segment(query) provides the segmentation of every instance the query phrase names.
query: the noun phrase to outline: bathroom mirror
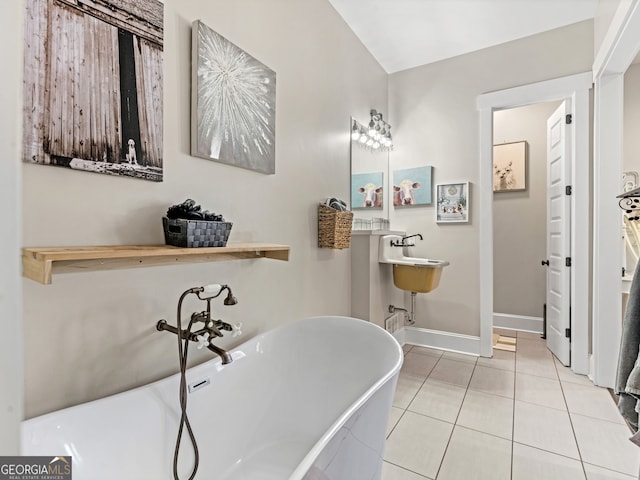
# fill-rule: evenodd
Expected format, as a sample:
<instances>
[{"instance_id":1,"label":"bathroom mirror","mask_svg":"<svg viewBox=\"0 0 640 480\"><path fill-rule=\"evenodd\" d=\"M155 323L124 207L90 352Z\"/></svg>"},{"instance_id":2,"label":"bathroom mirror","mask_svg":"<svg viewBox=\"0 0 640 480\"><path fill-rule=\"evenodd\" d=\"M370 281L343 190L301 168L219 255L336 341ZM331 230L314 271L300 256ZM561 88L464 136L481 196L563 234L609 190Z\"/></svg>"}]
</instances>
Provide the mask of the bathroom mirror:
<instances>
[{"instance_id":1,"label":"bathroom mirror","mask_svg":"<svg viewBox=\"0 0 640 480\"><path fill-rule=\"evenodd\" d=\"M351 196L350 200L355 222L359 220L371 220L379 218L389 220L389 204L391 200L389 174L389 156L388 151L375 150L362 145L350 136L351 140L350 149L351 172L350 185ZM350 130L357 119L350 118ZM364 230L369 228L359 228Z\"/></svg>"}]
</instances>

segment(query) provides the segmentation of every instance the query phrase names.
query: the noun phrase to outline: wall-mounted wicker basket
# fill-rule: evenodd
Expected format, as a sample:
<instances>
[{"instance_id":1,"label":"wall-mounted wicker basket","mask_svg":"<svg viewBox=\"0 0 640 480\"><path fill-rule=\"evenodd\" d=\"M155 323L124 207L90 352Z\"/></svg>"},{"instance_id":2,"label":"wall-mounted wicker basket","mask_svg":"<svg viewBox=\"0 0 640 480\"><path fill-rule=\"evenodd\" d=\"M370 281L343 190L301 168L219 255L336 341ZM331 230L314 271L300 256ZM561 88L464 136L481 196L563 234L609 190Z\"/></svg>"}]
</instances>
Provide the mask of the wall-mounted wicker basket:
<instances>
[{"instance_id":1,"label":"wall-mounted wicker basket","mask_svg":"<svg viewBox=\"0 0 640 480\"><path fill-rule=\"evenodd\" d=\"M318 208L318 247L323 248L343 249L350 247L353 213L340 211L334 209L321 203Z\"/></svg>"}]
</instances>

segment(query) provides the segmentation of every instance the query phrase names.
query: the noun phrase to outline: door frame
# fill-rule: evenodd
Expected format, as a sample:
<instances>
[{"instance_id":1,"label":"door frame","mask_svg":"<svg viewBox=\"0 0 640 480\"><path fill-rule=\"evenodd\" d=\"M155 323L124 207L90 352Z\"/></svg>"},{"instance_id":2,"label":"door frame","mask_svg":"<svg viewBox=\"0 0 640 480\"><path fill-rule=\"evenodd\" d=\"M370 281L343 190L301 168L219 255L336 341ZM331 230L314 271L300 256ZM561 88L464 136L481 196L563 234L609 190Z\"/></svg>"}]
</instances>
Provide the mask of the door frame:
<instances>
[{"instance_id":1,"label":"door frame","mask_svg":"<svg viewBox=\"0 0 640 480\"><path fill-rule=\"evenodd\" d=\"M623 160L623 139L624 75L640 48L640 2L634 1L621 4L615 13L593 65L593 79L595 87L594 106L594 199L593 292L593 352L591 360L593 380L598 385L613 388L615 381L622 326L621 284L622 245L620 241L621 213L615 198L621 191L621 179Z\"/></svg>"},{"instance_id":2,"label":"door frame","mask_svg":"<svg viewBox=\"0 0 640 480\"><path fill-rule=\"evenodd\" d=\"M589 263L590 217L589 200L590 196L589 173L590 158L589 139L589 106L592 72L586 72L574 75L489 93L478 96L476 104L479 111L480 158L479 181L480 211L484 214L479 226L480 253L479 257L480 287L480 354L484 356L492 356L493 300L493 180L492 176L493 112L544 102L571 99L571 110L574 128L571 140L571 183L573 190L571 201L572 216L571 221L572 279L571 288L572 308L572 371L587 375L589 367L589 301L576 302L575 299L589 299Z\"/></svg>"}]
</instances>

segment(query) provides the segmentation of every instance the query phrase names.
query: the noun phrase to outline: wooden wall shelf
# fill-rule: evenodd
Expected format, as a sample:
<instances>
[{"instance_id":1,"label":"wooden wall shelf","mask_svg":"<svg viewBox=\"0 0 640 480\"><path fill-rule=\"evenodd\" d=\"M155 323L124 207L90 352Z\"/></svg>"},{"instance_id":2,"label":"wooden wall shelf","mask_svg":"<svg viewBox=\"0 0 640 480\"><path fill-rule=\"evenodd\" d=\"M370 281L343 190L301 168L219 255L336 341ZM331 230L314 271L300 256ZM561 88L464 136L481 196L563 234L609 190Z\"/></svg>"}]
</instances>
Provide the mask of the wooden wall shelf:
<instances>
[{"instance_id":1,"label":"wooden wall shelf","mask_svg":"<svg viewBox=\"0 0 640 480\"><path fill-rule=\"evenodd\" d=\"M52 284L52 273L73 272L140 267L188 263L209 262L242 259L268 258L285 261L289 259L290 246L261 243L235 243L222 247L200 248L185 248L163 245L73 247L22 248L23 276L43 284Z\"/></svg>"}]
</instances>

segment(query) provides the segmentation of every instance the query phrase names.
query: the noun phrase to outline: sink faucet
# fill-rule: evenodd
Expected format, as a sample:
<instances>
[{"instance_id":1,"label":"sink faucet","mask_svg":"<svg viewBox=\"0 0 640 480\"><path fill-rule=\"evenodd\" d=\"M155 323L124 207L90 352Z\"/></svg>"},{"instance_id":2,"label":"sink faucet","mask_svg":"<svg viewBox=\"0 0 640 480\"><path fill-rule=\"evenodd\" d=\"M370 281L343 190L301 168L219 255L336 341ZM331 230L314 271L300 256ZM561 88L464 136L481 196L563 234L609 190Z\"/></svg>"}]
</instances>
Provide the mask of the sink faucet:
<instances>
[{"instance_id":1,"label":"sink faucet","mask_svg":"<svg viewBox=\"0 0 640 480\"><path fill-rule=\"evenodd\" d=\"M424 240L423 239L422 235L418 233L419 234L415 234L407 236L402 237L400 240L391 240L391 246L393 247L397 247L412 246L415 244L408 244L407 241L408 239L416 237L419 237L420 240Z\"/></svg>"}]
</instances>

